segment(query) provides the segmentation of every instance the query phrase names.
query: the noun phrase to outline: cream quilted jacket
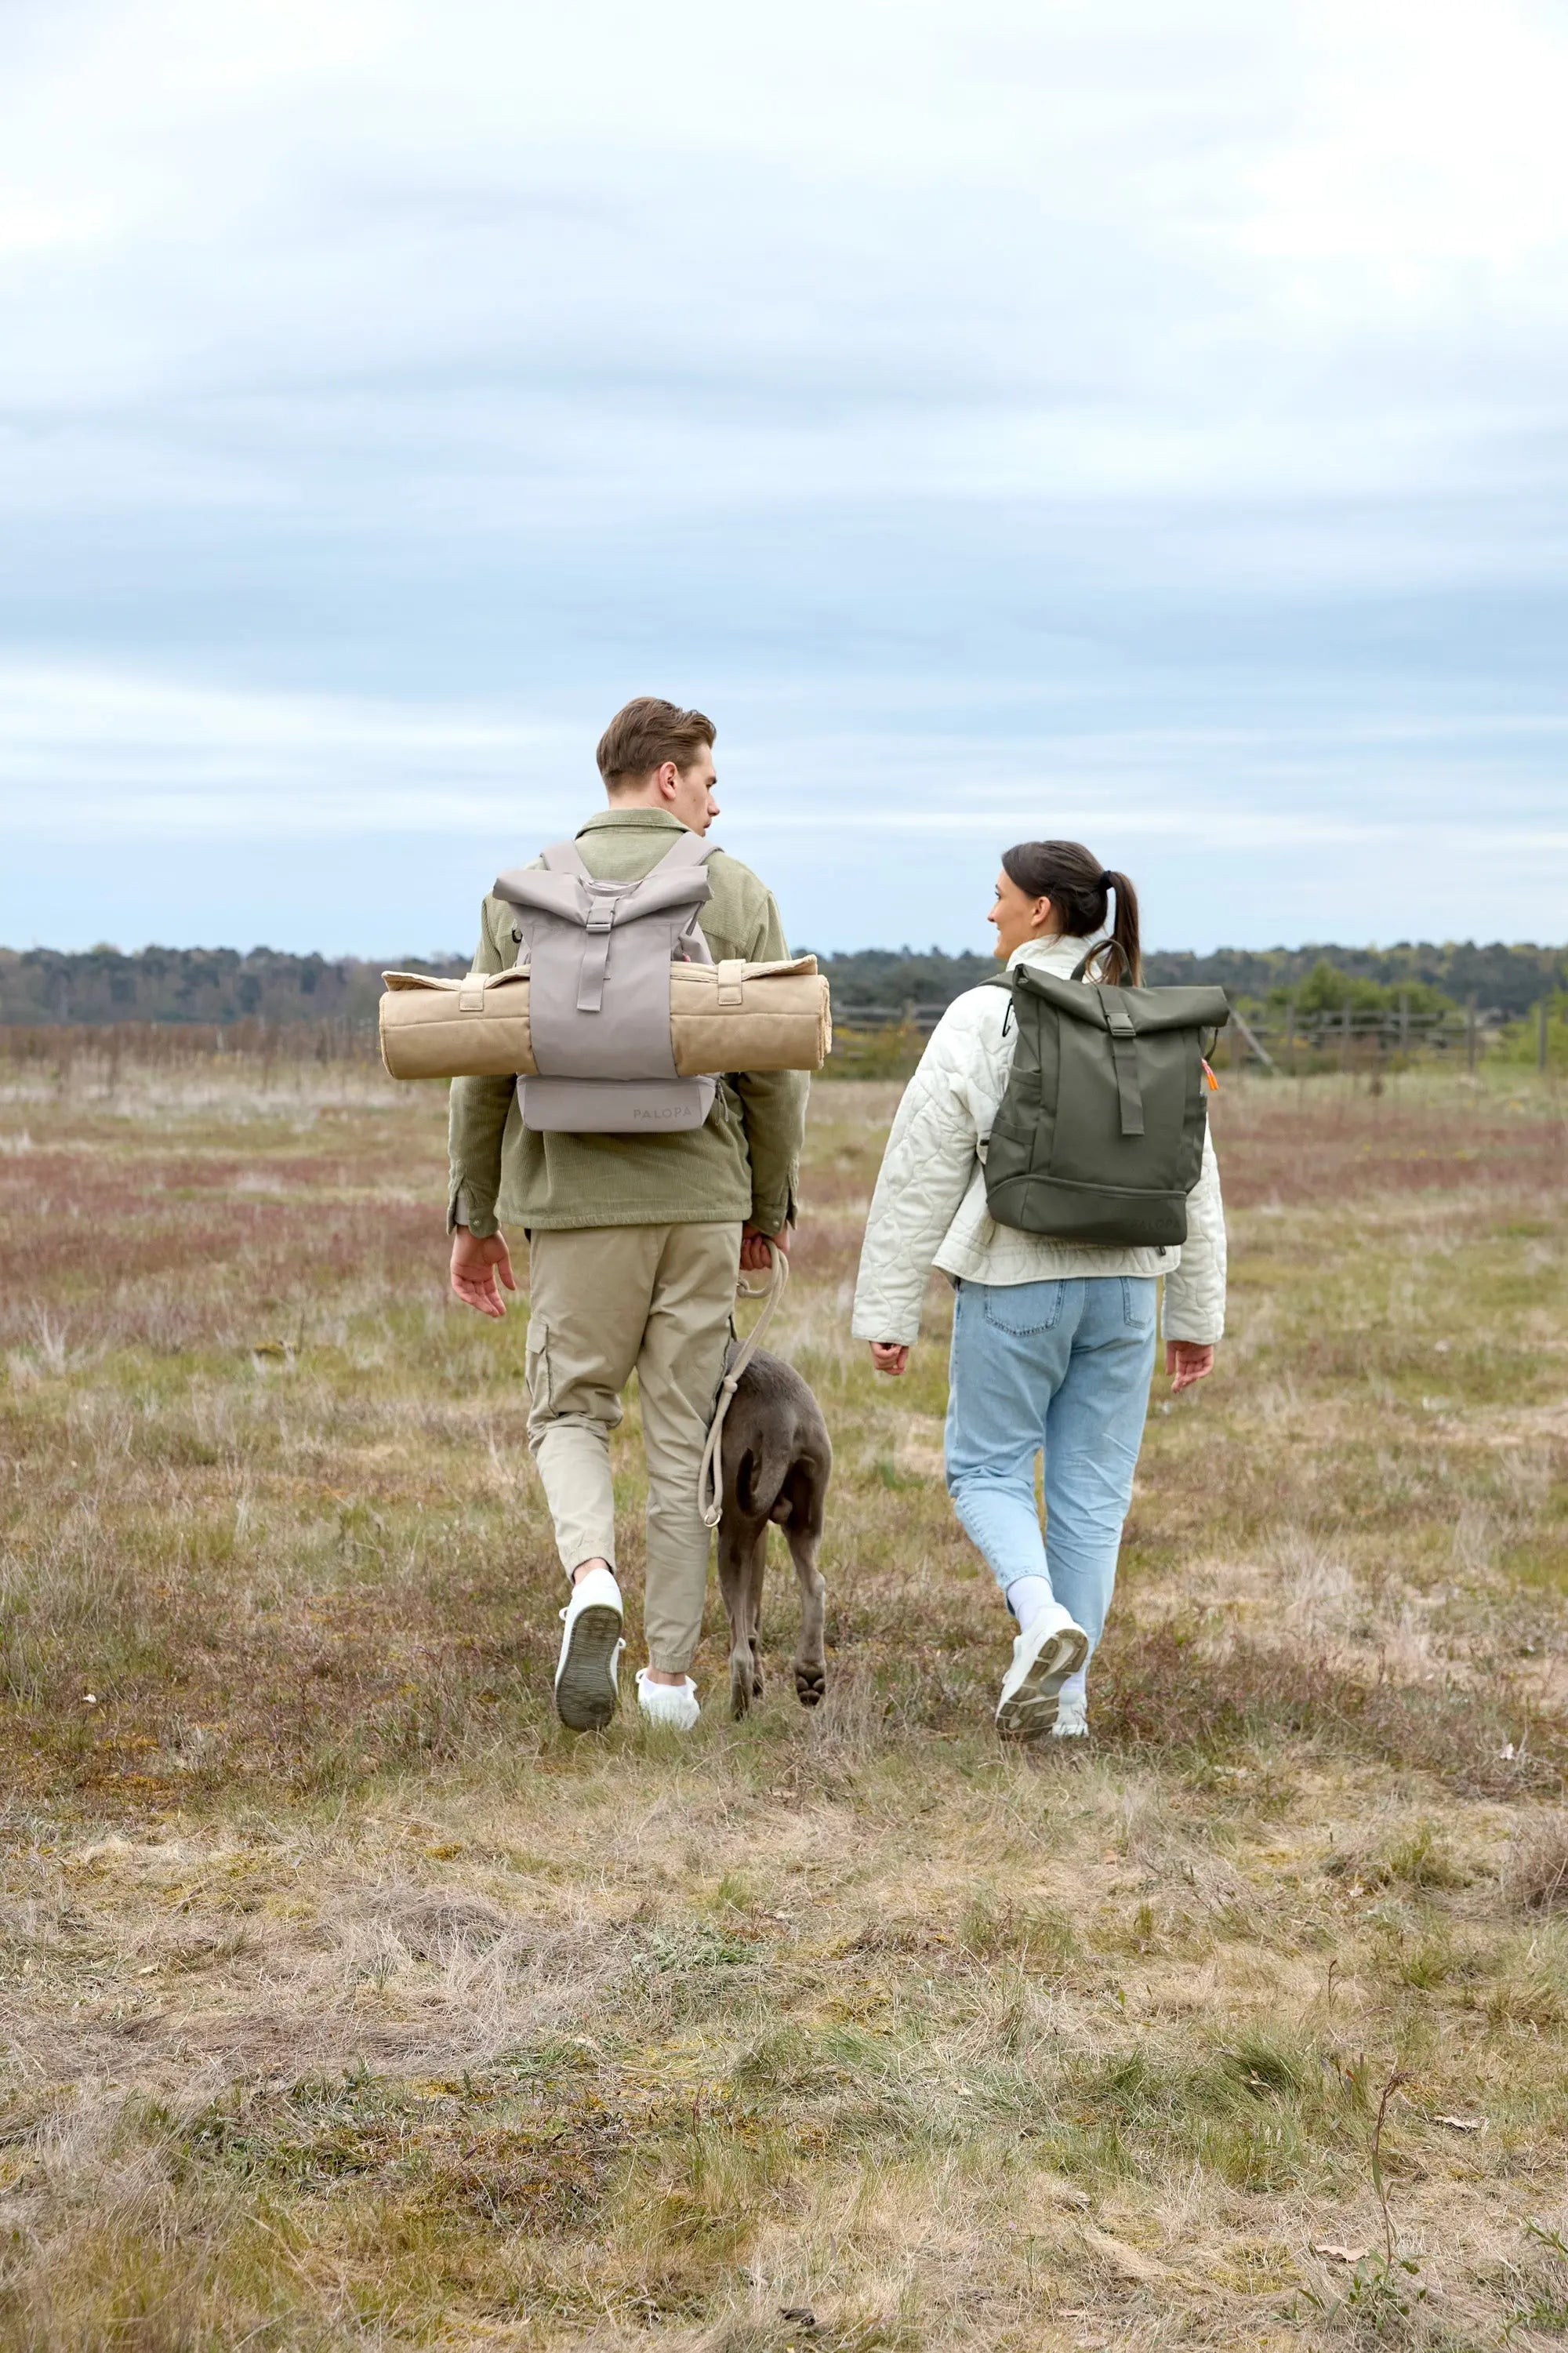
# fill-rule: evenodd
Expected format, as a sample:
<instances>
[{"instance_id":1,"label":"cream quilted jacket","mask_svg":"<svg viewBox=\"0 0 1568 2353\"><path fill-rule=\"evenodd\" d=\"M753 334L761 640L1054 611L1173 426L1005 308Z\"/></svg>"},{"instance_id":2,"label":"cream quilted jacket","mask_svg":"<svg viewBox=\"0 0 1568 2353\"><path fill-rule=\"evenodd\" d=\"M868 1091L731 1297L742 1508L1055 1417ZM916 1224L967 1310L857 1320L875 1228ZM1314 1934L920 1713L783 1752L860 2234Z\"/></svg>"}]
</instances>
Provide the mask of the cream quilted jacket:
<instances>
[{"instance_id":1,"label":"cream quilted jacket","mask_svg":"<svg viewBox=\"0 0 1568 2353\"><path fill-rule=\"evenodd\" d=\"M1008 996L994 987L980 987L961 996L945 1012L900 1104L879 1173L863 1244L851 1328L857 1339L911 1343L917 1338L928 1271L933 1264L952 1277L1001 1286L1089 1276L1165 1275L1163 1328L1166 1338L1215 1343L1223 1333L1226 1287L1226 1238L1216 1158L1206 1135L1199 1181L1188 1199L1188 1240L1183 1247L1131 1249L1064 1244L999 1225L987 1213L982 1158L1009 1075L1016 1041ZM1068 976L1089 944L1074 937L1027 943L1009 961Z\"/></svg>"}]
</instances>

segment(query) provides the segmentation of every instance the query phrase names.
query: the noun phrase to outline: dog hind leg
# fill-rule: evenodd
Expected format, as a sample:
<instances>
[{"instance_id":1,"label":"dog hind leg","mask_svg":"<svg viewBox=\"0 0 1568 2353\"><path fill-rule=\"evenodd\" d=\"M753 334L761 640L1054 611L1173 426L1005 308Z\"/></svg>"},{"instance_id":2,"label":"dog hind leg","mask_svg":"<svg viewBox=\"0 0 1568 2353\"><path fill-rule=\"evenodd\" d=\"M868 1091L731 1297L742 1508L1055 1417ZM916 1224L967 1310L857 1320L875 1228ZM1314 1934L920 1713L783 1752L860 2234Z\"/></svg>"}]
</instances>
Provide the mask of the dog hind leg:
<instances>
[{"instance_id":1,"label":"dog hind leg","mask_svg":"<svg viewBox=\"0 0 1568 2353\"><path fill-rule=\"evenodd\" d=\"M759 1529L748 1567L747 1579L749 1607L748 1619L752 1668L752 1695L760 1699L764 1687L761 1663L761 1639L769 1522L765 1521Z\"/></svg>"},{"instance_id":2,"label":"dog hind leg","mask_svg":"<svg viewBox=\"0 0 1568 2353\"><path fill-rule=\"evenodd\" d=\"M826 1693L826 1583L816 1565L825 1516L824 1481L814 1475L796 1481L791 1514L784 1524L784 1532L801 1590L802 1616L795 1657L793 1664L796 1695L803 1707L813 1708L819 1704Z\"/></svg>"},{"instance_id":3,"label":"dog hind leg","mask_svg":"<svg viewBox=\"0 0 1568 2353\"><path fill-rule=\"evenodd\" d=\"M730 1663L731 1715L738 1719L748 1713L753 1698L761 1694L762 1682L757 1656L757 1637L763 1575L765 1565L767 1522L757 1528L740 1532L731 1539L727 1560L721 1534L721 1584L730 1620L731 1638Z\"/></svg>"},{"instance_id":4,"label":"dog hind leg","mask_svg":"<svg viewBox=\"0 0 1568 2353\"><path fill-rule=\"evenodd\" d=\"M749 1658L747 1596L750 1557L754 1539L750 1529L741 1525L733 1508L723 1514L718 1534L716 1564L721 1592L731 1630L731 1668L732 1715L743 1714L746 1703L740 1698L737 1682L737 1666L743 1651Z\"/></svg>"}]
</instances>

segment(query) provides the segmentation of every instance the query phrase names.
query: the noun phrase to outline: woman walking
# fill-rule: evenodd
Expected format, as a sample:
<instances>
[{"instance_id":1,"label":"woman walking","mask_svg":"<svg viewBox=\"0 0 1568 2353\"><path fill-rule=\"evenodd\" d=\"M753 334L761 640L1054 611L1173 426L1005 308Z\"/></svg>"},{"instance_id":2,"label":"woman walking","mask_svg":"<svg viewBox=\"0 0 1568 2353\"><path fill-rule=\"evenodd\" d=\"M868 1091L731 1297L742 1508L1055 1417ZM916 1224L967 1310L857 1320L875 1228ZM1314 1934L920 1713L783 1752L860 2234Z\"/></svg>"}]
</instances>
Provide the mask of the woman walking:
<instances>
[{"instance_id":1,"label":"woman walking","mask_svg":"<svg viewBox=\"0 0 1568 2353\"><path fill-rule=\"evenodd\" d=\"M875 1191L862 1251L852 1326L881 1372L901 1376L917 1336L928 1269L941 1268L956 1290L945 1444L947 1486L962 1524L992 1568L1018 1628L995 1718L1007 1736L1079 1736L1087 1731L1087 1664L1104 1627L1144 1423L1156 1345L1156 1280L1164 1275L1165 1368L1178 1392L1208 1376L1224 1324L1226 1246L1217 1165L1206 1134L1184 1246L1131 1248L1059 1240L998 1224L987 1209L984 1159L1011 1069L1016 1035L1010 993L984 985L957 998L936 1028L899 1109ZM1142 979L1136 892L1125 875L1106 871L1081 844L1055 841L1021 844L1004 854L991 914L998 960L1068 979L1093 949L1084 979L1137 987ZM1043 1451L1047 1526L1043 1536L1036 1499L1035 1461Z\"/></svg>"}]
</instances>

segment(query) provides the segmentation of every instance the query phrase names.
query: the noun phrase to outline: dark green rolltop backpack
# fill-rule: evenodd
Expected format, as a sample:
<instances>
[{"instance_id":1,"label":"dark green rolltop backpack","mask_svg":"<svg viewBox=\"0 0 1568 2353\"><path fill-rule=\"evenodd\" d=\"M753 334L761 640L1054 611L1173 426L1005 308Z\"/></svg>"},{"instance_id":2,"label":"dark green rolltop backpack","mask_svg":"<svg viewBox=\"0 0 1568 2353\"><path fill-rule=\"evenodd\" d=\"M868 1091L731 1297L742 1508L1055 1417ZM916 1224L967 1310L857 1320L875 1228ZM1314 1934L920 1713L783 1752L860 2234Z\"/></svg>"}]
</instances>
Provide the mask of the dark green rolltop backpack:
<instances>
[{"instance_id":1,"label":"dark green rolltop backpack","mask_svg":"<svg viewBox=\"0 0 1568 2353\"><path fill-rule=\"evenodd\" d=\"M1230 1018L1226 998L1219 987L1133 987L1082 980L1098 947L1082 959L1069 981L1022 965L985 984L1009 989L1017 1041L1009 1082L993 1126L984 1166L990 1216L1010 1228L1073 1243L1135 1247L1179 1246L1187 1237L1187 1198L1200 1175L1205 1126L1205 1032L1217 1032Z\"/></svg>"}]
</instances>

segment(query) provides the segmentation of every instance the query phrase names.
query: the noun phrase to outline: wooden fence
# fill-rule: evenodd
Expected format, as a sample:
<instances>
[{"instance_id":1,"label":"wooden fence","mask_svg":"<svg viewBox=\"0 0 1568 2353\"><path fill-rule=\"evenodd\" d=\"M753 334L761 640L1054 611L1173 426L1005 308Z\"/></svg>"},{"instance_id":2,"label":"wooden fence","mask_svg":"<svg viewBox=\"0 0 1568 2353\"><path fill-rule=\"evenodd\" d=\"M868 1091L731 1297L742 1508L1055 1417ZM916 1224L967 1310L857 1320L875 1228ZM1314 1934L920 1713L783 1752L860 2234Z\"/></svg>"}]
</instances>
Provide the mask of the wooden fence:
<instances>
[{"instance_id":1,"label":"wooden fence","mask_svg":"<svg viewBox=\"0 0 1568 2353\"><path fill-rule=\"evenodd\" d=\"M1396 1061L1436 1060L1474 1068L1503 1025L1503 1017L1470 1005L1431 1013L1415 1010L1405 999L1389 1008L1301 1012L1289 1006L1265 1018L1244 1016L1235 1009L1215 1051L1219 1067L1258 1067L1292 1072ZM927 1038L946 1009L945 1005L909 1003L899 1009L834 1002L835 1031L884 1033L900 1030L912 1040Z\"/></svg>"},{"instance_id":2,"label":"wooden fence","mask_svg":"<svg viewBox=\"0 0 1568 2353\"><path fill-rule=\"evenodd\" d=\"M134 1022L105 1024L0 1025L0 1064L65 1073L79 1064L149 1066L169 1068L203 1064L226 1056L287 1064L351 1062L378 1064L380 1058L375 1023L338 1019L274 1023L247 1018L229 1024Z\"/></svg>"}]
</instances>

